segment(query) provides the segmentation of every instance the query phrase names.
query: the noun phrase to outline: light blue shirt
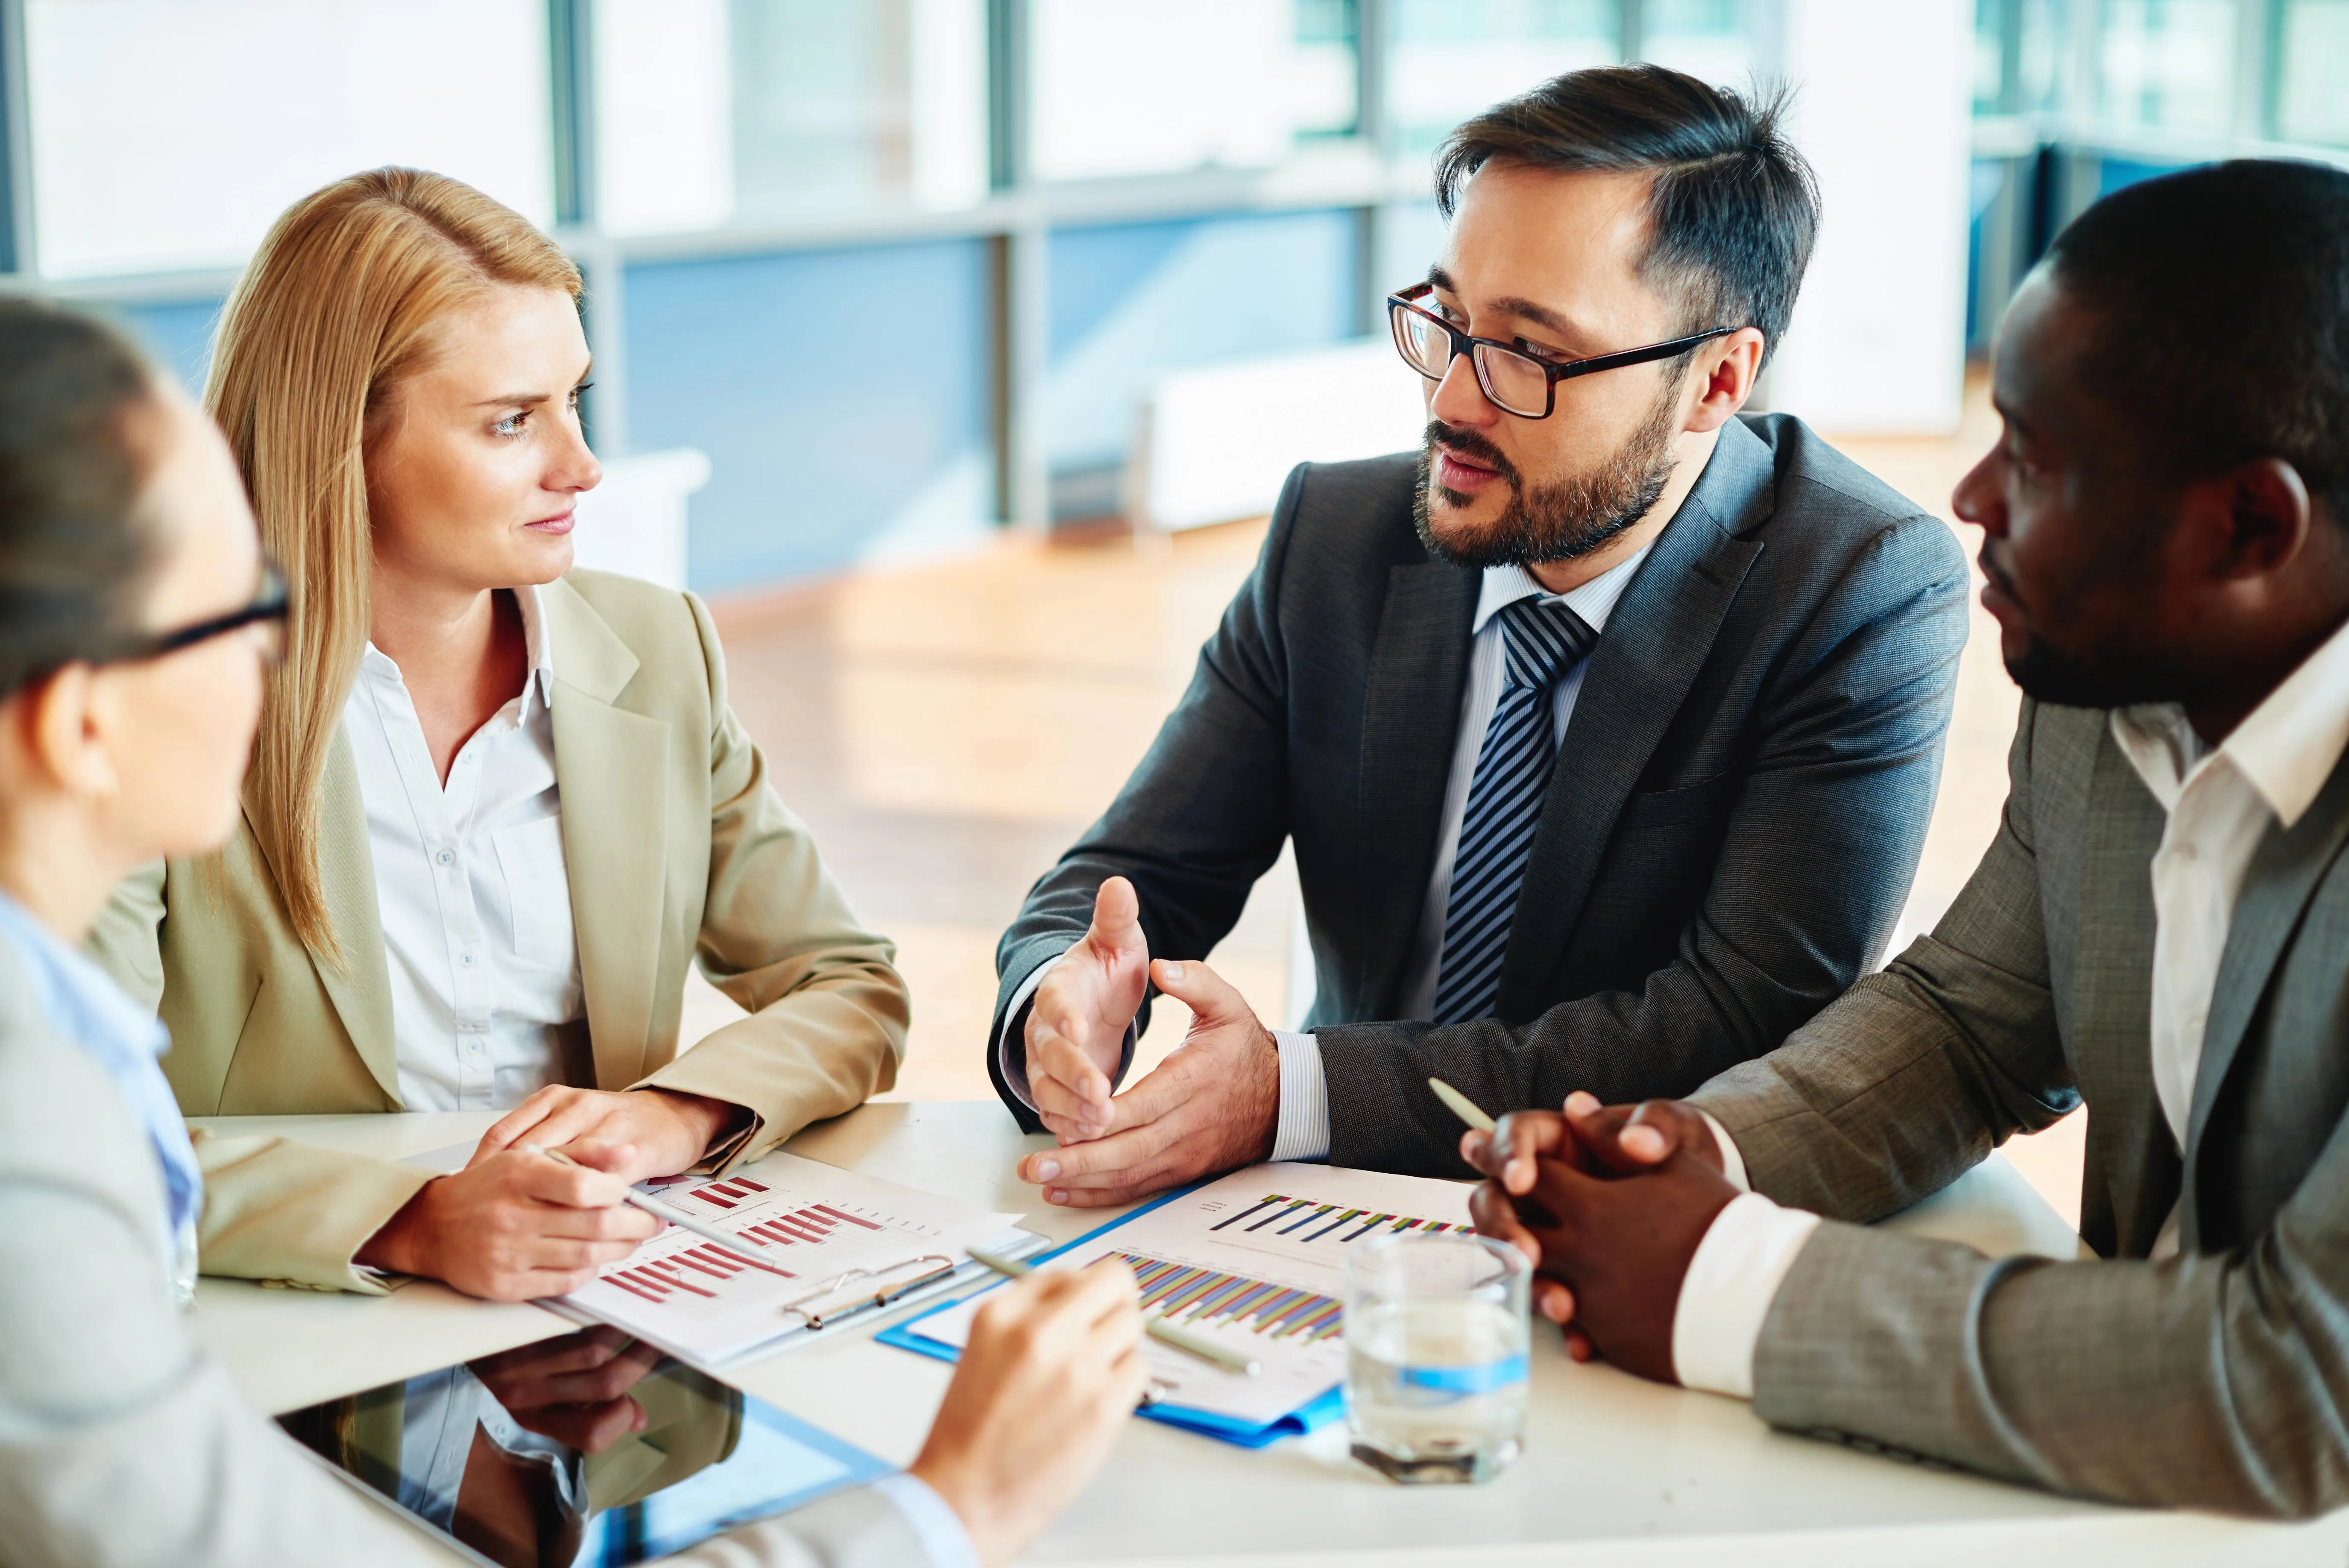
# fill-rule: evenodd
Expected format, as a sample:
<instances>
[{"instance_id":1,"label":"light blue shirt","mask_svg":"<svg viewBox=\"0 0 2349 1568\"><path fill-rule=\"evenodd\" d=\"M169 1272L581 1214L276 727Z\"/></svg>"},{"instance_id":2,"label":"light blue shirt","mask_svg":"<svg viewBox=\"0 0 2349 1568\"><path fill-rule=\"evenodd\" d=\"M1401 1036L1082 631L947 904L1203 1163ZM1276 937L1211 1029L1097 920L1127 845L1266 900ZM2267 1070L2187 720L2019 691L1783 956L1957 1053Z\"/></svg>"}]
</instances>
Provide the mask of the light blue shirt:
<instances>
[{"instance_id":1,"label":"light blue shirt","mask_svg":"<svg viewBox=\"0 0 2349 1568\"><path fill-rule=\"evenodd\" d=\"M196 1266L196 1229L203 1198L200 1167L173 1092L160 1067L160 1057L169 1047L169 1033L152 1015L140 1009L98 967L62 941L11 896L0 891L0 941L31 985L32 1000L57 1035L84 1050L113 1080L126 1105L148 1133L166 1189L168 1232L159 1240L181 1301L191 1299Z\"/></svg>"}]
</instances>

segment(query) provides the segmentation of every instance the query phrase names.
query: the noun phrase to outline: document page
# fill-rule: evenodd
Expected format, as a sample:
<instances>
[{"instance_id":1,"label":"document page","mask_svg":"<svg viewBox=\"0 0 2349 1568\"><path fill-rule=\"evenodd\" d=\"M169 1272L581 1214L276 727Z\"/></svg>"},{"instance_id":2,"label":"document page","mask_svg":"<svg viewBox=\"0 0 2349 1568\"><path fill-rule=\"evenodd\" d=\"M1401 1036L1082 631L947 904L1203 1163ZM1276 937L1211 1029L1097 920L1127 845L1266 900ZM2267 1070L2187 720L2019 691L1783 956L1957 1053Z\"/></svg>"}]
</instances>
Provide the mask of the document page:
<instances>
[{"instance_id":1,"label":"document page","mask_svg":"<svg viewBox=\"0 0 2349 1568\"><path fill-rule=\"evenodd\" d=\"M1376 1235L1467 1231L1469 1184L1297 1163L1256 1165L1140 1214L1054 1260L1054 1266L1083 1265L1109 1256L1121 1258L1137 1273L1145 1311L1241 1350L1259 1361L1262 1373L1251 1378L1151 1341L1144 1341L1157 1399L1259 1425L1279 1419L1333 1387L1345 1373L1342 1332L1343 1259L1349 1248ZM984 1293L920 1321L919 1333L957 1347L967 1345L972 1317L989 1293Z\"/></svg>"},{"instance_id":2,"label":"document page","mask_svg":"<svg viewBox=\"0 0 2349 1568\"><path fill-rule=\"evenodd\" d=\"M1020 1220L778 1151L720 1179L688 1177L639 1184L640 1192L734 1239L723 1246L681 1226L669 1225L559 1303L703 1366L721 1364L807 1326L789 1307L864 1282L911 1278L931 1266L965 1264L968 1246L1003 1245Z\"/></svg>"}]
</instances>

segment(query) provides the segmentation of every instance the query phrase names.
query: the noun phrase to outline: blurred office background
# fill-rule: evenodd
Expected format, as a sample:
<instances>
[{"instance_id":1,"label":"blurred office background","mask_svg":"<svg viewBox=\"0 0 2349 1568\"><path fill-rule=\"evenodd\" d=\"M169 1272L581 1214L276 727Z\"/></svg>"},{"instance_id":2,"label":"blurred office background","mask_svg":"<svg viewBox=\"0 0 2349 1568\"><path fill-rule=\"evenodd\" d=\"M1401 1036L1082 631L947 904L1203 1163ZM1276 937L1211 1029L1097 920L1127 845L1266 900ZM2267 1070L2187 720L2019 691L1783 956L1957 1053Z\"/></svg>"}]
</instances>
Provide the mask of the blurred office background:
<instances>
[{"instance_id":1,"label":"blurred office background","mask_svg":"<svg viewBox=\"0 0 2349 1568\"><path fill-rule=\"evenodd\" d=\"M2013 286L2068 217L2103 192L2170 167L2242 153L2349 161L2349 0L0 0L0 287L34 288L114 311L195 385L224 289L275 212L333 177L394 161L469 180L555 232L585 269L595 374L587 419L614 479L581 525L582 557L692 587L718 607L740 709L867 919L900 940L917 1008L904 1095L979 1096L994 940L1028 883L1107 801L1186 679L1195 649L1249 564L1275 485L1290 462L1400 449L1415 438L1418 384L1383 345L1381 296L1422 275L1442 242L1428 154L1457 119L1562 69L1651 59L1727 84L1791 84L1795 136L1822 175L1826 225L1803 303L1762 400L1808 419L1922 504L1935 508L1993 431L1976 368ZM2014 700L1979 617L1934 835L1899 940L1944 909L1994 827ZM1272 1017L1302 1000L1286 872L1276 870L1216 960ZM1167 1008L1149 1053L1179 1040L1180 1008Z\"/></svg>"}]
</instances>

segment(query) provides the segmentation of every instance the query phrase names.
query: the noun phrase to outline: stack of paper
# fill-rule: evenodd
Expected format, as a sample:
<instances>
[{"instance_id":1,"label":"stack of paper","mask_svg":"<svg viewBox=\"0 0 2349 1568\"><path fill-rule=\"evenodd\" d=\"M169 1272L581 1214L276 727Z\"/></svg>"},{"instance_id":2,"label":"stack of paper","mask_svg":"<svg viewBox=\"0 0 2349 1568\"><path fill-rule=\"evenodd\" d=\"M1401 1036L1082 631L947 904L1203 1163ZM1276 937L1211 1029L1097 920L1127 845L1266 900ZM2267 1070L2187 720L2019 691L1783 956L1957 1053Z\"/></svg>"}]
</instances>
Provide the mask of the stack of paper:
<instances>
[{"instance_id":1,"label":"stack of paper","mask_svg":"<svg viewBox=\"0 0 2349 1568\"><path fill-rule=\"evenodd\" d=\"M1035 1240L1016 1229L1019 1215L982 1211L961 1202L778 1152L720 1179L686 1178L639 1185L661 1204L732 1238L725 1246L678 1225L666 1228L578 1291L550 1303L570 1314L613 1324L691 1363L709 1367L744 1357L810 1331L806 1318L791 1308L874 1284L937 1273L929 1294L947 1283L947 1269L968 1266L964 1250L976 1245L1019 1252Z\"/></svg>"},{"instance_id":2,"label":"stack of paper","mask_svg":"<svg viewBox=\"0 0 2349 1568\"><path fill-rule=\"evenodd\" d=\"M1267 1164L1247 1169L1153 1204L1056 1253L1055 1262L1081 1265L1114 1256L1136 1271L1145 1310L1246 1352L1262 1366L1257 1377L1226 1370L1150 1340L1144 1343L1160 1405L1200 1412L1212 1420L1183 1423L1236 1437L1267 1428L1326 1397L1343 1378L1342 1307L1344 1255L1354 1246L1376 1236L1406 1232L1430 1234L1470 1230L1467 1184L1305 1164ZM915 1349L964 1347L983 1293L889 1331L885 1339Z\"/></svg>"}]
</instances>

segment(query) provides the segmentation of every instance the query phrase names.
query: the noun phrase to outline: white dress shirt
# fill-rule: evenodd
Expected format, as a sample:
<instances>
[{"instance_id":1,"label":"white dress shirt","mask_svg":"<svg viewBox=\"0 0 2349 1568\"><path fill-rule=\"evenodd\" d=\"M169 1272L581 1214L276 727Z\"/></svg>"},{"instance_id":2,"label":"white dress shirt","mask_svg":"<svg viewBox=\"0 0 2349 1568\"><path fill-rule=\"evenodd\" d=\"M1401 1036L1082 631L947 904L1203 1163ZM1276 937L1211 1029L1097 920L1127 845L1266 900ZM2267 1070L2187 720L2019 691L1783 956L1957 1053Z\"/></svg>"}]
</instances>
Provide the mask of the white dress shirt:
<instances>
[{"instance_id":1,"label":"white dress shirt","mask_svg":"<svg viewBox=\"0 0 2349 1568\"><path fill-rule=\"evenodd\" d=\"M2168 817L2150 870L2156 920L2149 1038L2153 1078L2163 1116L2182 1155L2208 1017L2238 896L2254 852L2272 824L2290 829L2305 814L2349 747L2349 626L2344 626L2314 652L2213 750L2201 742L2178 704L2148 704L2114 711L2110 722L2115 741ZM1683 1385L1750 1398L1753 1353L1770 1302L1818 1220L1748 1190L1723 1210L1700 1243L1682 1288L1674 1325L1674 1366ZM1719 1123L1711 1123L1737 1186L1747 1187L1743 1161ZM2157 1257L2177 1251L2179 1210L2174 1207L2152 1251Z\"/></svg>"},{"instance_id":2,"label":"white dress shirt","mask_svg":"<svg viewBox=\"0 0 2349 1568\"><path fill-rule=\"evenodd\" d=\"M1599 635L1654 544L1652 540L1618 564L1564 595L1549 595L1525 568L1512 566L1485 568L1472 628L1471 661L1440 827L1437 855L1401 992L1402 1015L1406 1020L1431 1019L1441 967L1442 944L1457 842L1479 753L1505 679L1504 632L1495 620L1500 611L1524 597L1568 606ZM1273 1159L1307 1160L1327 1158L1330 1139L1326 1081L1316 1039L1310 1033L1275 1031L1280 1055L1280 1102ZM1558 680L1553 698L1553 736L1562 743L1587 670L1588 659L1578 662ZM998 1043L1005 1080L1030 1106L1024 1071L1014 1071L1011 1029ZM1041 965L1015 993L1004 1017L1017 1023L1032 992L1053 965Z\"/></svg>"},{"instance_id":3,"label":"white dress shirt","mask_svg":"<svg viewBox=\"0 0 2349 1568\"><path fill-rule=\"evenodd\" d=\"M529 671L520 692L463 743L443 786L397 663L369 643L346 708L345 723L357 763L388 970L398 1088L405 1110L509 1109L540 1086L570 1080L570 1064L586 1059L584 1004L562 838L552 718L552 667L538 589L517 589Z\"/></svg>"}]
</instances>

